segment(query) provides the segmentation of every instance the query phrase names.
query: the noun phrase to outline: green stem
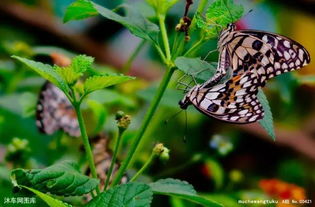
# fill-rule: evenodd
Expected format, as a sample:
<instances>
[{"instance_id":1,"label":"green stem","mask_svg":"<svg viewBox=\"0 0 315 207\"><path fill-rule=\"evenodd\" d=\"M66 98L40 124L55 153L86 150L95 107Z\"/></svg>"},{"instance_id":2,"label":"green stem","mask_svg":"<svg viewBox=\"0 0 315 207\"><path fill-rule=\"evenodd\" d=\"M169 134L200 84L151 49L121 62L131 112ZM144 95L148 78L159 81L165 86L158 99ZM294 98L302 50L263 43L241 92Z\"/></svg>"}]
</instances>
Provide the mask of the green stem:
<instances>
[{"instance_id":1,"label":"green stem","mask_svg":"<svg viewBox=\"0 0 315 207\"><path fill-rule=\"evenodd\" d=\"M124 74L128 72L130 68L132 63L139 53L143 47L145 45L146 41L144 38L137 46L131 54L132 55L128 58L127 62L123 65L122 70L122 71Z\"/></svg>"},{"instance_id":2,"label":"green stem","mask_svg":"<svg viewBox=\"0 0 315 207\"><path fill-rule=\"evenodd\" d=\"M184 56L188 56L192 53L198 49L199 49L199 48L204 42L204 38L200 38L198 41L198 42L195 43L184 55Z\"/></svg>"},{"instance_id":3,"label":"green stem","mask_svg":"<svg viewBox=\"0 0 315 207\"><path fill-rule=\"evenodd\" d=\"M130 182L132 182L136 180L143 172L147 170L152 163L157 156L158 158L158 155L154 152L152 152L149 158L139 171L130 179Z\"/></svg>"},{"instance_id":4,"label":"green stem","mask_svg":"<svg viewBox=\"0 0 315 207\"><path fill-rule=\"evenodd\" d=\"M111 176L113 171L114 166L116 162L117 155L120 148L121 138L122 140L122 135L125 129L123 129L119 128L118 134L116 142L114 151L109 170L106 176L106 178L104 190L106 190L108 186L110 179Z\"/></svg>"},{"instance_id":5,"label":"green stem","mask_svg":"<svg viewBox=\"0 0 315 207\"><path fill-rule=\"evenodd\" d=\"M88 159L90 169L92 174L92 177L97 179L97 175L95 166L94 161L93 155L89 141L89 140L84 122L84 121L81 110L80 109L80 104L75 104L75 111L76 111L80 129L83 143L86 153L87 161ZM100 192L100 191L98 187L96 189L98 195Z\"/></svg>"},{"instance_id":6,"label":"green stem","mask_svg":"<svg viewBox=\"0 0 315 207\"><path fill-rule=\"evenodd\" d=\"M158 15L158 17L161 33L164 46L166 57L167 61L170 61L171 59L171 55L169 42L167 33L165 23L165 15L160 15L162 14ZM165 63L168 64L169 64L169 62Z\"/></svg>"},{"instance_id":7,"label":"green stem","mask_svg":"<svg viewBox=\"0 0 315 207\"><path fill-rule=\"evenodd\" d=\"M112 186L116 185L120 181L124 174L132 159L134 154L136 151L145 132L153 116L156 111L157 107L160 102L161 99L174 72L175 68L169 67L166 72L164 76L156 94L145 116L141 126L138 132L134 138L134 141L131 146L129 151L116 176L112 183Z\"/></svg>"}]
</instances>

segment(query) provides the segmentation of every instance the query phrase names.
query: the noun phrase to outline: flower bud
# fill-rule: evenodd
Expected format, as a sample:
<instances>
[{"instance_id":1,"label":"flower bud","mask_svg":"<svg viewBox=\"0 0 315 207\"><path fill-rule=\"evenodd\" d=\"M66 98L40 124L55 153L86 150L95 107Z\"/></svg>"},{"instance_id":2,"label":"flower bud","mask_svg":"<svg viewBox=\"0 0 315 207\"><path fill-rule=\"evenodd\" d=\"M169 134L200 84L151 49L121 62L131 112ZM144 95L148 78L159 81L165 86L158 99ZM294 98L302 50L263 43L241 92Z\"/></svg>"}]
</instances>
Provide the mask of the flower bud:
<instances>
[{"instance_id":1,"label":"flower bud","mask_svg":"<svg viewBox=\"0 0 315 207\"><path fill-rule=\"evenodd\" d=\"M169 158L169 154L170 150L163 145L162 143L157 143L159 144L156 144L153 150L153 153L163 161L167 161Z\"/></svg>"},{"instance_id":2,"label":"flower bud","mask_svg":"<svg viewBox=\"0 0 315 207\"><path fill-rule=\"evenodd\" d=\"M120 130L123 130L127 129L131 122L131 117L130 115L126 115L123 111L118 111L116 114L117 125Z\"/></svg>"}]
</instances>

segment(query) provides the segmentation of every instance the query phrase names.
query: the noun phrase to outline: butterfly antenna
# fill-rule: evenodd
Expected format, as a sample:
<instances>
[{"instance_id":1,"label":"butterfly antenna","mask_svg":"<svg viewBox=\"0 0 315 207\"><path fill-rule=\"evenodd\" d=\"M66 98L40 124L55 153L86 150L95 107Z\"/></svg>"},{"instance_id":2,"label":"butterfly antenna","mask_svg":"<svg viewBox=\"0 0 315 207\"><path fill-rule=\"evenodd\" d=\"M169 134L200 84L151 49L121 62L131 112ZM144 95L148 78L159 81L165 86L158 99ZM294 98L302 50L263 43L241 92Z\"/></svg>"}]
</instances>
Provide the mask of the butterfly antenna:
<instances>
[{"instance_id":1,"label":"butterfly antenna","mask_svg":"<svg viewBox=\"0 0 315 207\"><path fill-rule=\"evenodd\" d=\"M168 124L169 121L179 115L183 110L181 108L181 110L177 112L171 116L166 120L163 122L166 124Z\"/></svg>"},{"instance_id":2,"label":"butterfly antenna","mask_svg":"<svg viewBox=\"0 0 315 207\"><path fill-rule=\"evenodd\" d=\"M183 142L186 143L187 141L186 134L187 136L188 127L187 120L188 122L187 115L187 110L185 110L185 129L183 138Z\"/></svg>"}]
</instances>

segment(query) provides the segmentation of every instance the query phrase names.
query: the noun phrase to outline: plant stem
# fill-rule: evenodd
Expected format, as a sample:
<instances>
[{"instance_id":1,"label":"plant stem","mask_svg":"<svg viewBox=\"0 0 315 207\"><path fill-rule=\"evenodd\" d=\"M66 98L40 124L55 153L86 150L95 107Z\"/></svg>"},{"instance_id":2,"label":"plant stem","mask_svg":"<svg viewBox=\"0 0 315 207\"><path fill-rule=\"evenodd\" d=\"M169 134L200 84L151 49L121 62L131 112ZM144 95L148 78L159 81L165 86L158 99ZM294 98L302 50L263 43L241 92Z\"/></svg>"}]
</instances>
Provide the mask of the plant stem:
<instances>
[{"instance_id":1,"label":"plant stem","mask_svg":"<svg viewBox=\"0 0 315 207\"><path fill-rule=\"evenodd\" d=\"M132 182L136 180L144 171L148 169L148 168L152 163L157 156L158 158L158 155L156 153L152 152L149 158L146 162L142 167L141 169L137 171L137 172L130 180L130 182Z\"/></svg>"},{"instance_id":2,"label":"plant stem","mask_svg":"<svg viewBox=\"0 0 315 207\"><path fill-rule=\"evenodd\" d=\"M165 23L165 15L163 15L159 14L158 16L159 24L161 32L163 42L166 56L167 61L170 61L171 59L171 55L169 42L167 33ZM169 63L170 62L165 63L168 65Z\"/></svg>"},{"instance_id":3,"label":"plant stem","mask_svg":"<svg viewBox=\"0 0 315 207\"><path fill-rule=\"evenodd\" d=\"M121 138L122 140L122 135L125 129L123 129L119 128L118 133L117 139L116 142L114 151L109 170L106 176L106 178L104 190L106 190L108 186L113 169L116 162L117 155L120 148Z\"/></svg>"},{"instance_id":4,"label":"plant stem","mask_svg":"<svg viewBox=\"0 0 315 207\"><path fill-rule=\"evenodd\" d=\"M146 41L144 38L137 46L131 54L131 55L128 59L126 63L123 65L122 70L122 71L124 74L128 72L130 68L132 63L139 53L143 47L145 45Z\"/></svg>"},{"instance_id":5,"label":"plant stem","mask_svg":"<svg viewBox=\"0 0 315 207\"><path fill-rule=\"evenodd\" d=\"M94 161L93 155L89 141L89 140L84 122L84 121L80 107L80 104L75 104L75 111L76 111L80 129L83 143L86 153L87 161L88 159L90 169L92 174L92 177L97 179L97 175L95 166ZM99 188L97 186L96 191L98 195L100 192Z\"/></svg>"},{"instance_id":6,"label":"plant stem","mask_svg":"<svg viewBox=\"0 0 315 207\"><path fill-rule=\"evenodd\" d=\"M145 116L141 126L138 132L134 138L134 141L131 146L129 151L116 176L111 185L113 186L117 184L120 181L124 174L134 154L137 149L144 134L154 114L161 99L174 72L175 68L169 67L164 75L157 92L154 97L154 98Z\"/></svg>"},{"instance_id":7,"label":"plant stem","mask_svg":"<svg viewBox=\"0 0 315 207\"><path fill-rule=\"evenodd\" d=\"M195 43L184 55L184 56L188 56L200 47L204 42L204 38L200 38L198 41L198 42Z\"/></svg>"}]
</instances>

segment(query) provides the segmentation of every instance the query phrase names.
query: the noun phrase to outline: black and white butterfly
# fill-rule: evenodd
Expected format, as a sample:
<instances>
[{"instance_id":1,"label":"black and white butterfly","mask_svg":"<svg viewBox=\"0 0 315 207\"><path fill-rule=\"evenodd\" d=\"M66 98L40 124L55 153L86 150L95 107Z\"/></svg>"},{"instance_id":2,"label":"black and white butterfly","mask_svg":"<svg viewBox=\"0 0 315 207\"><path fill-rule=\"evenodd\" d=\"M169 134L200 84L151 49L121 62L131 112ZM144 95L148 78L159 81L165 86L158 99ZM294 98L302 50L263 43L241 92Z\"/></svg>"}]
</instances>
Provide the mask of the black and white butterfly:
<instances>
[{"instance_id":1,"label":"black and white butterfly","mask_svg":"<svg viewBox=\"0 0 315 207\"><path fill-rule=\"evenodd\" d=\"M38 101L36 109L36 124L39 130L43 133L48 134L52 134L59 130L63 130L71 136L76 137L80 137L80 130L75 110L63 92L58 88L51 83L47 81L42 87L40 92Z\"/></svg>"},{"instance_id":2,"label":"black and white butterfly","mask_svg":"<svg viewBox=\"0 0 315 207\"><path fill-rule=\"evenodd\" d=\"M227 28L221 32L218 43L219 57L217 70L214 76L203 84L194 86L179 103L181 108L185 109L192 103L197 109L210 116L224 121L236 123L250 123L262 119L264 115L262 107L257 98L258 88L263 87L268 79L286 72L298 69L306 65L310 62L310 56L306 49L301 45L295 41L280 35L262 31L250 30L235 30L235 24L229 24ZM223 84L216 85L226 74L230 67L232 71L232 78ZM235 106L234 110L229 110Z\"/></svg>"}]
</instances>

